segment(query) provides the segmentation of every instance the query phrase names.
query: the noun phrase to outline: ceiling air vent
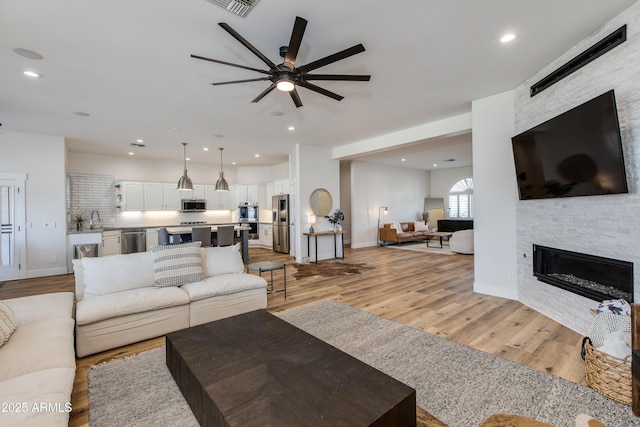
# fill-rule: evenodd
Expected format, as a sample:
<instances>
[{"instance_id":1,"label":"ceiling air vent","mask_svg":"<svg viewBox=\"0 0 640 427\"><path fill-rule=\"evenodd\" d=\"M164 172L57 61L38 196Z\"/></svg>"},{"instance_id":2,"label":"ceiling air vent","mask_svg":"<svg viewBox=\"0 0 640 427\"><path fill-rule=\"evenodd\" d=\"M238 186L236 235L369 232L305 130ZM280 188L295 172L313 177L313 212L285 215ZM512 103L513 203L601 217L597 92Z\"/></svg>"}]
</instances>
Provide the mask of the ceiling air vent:
<instances>
[{"instance_id":1,"label":"ceiling air vent","mask_svg":"<svg viewBox=\"0 0 640 427\"><path fill-rule=\"evenodd\" d=\"M223 8L232 13L242 17L246 17L251 10L256 6L259 0L207 0L210 2Z\"/></svg>"},{"instance_id":2,"label":"ceiling air vent","mask_svg":"<svg viewBox=\"0 0 640 427\"><path fill-rule=\"evenodd\" d=\"M145 144L143 143L132 142L131 144L130 142L130 146L135 147L141 147L139 148L145 147Z\"/></svg>"}]
</instances>

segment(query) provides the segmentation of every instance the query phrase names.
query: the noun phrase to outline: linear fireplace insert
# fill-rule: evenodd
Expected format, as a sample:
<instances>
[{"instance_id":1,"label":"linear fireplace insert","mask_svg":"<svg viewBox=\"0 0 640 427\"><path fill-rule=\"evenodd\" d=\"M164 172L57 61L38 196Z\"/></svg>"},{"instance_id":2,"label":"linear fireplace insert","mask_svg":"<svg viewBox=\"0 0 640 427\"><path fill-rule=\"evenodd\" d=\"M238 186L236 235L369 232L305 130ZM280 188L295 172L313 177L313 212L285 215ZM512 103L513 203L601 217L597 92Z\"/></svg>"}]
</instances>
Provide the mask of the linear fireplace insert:
<instances>
[{"instance_id":1,"label":"linear fireplace insert","mask_svg":"<svg viewBox=\"0 0 640 427\"><path fill-rule=\"evenodd\" d=\"M533 244L533 274L541 281L591 299L598 301L610 299L623 299L631 303L633 302L633 275L633 263L625 261L585 254L547 247Z\"/></svg>"}]
</instances>

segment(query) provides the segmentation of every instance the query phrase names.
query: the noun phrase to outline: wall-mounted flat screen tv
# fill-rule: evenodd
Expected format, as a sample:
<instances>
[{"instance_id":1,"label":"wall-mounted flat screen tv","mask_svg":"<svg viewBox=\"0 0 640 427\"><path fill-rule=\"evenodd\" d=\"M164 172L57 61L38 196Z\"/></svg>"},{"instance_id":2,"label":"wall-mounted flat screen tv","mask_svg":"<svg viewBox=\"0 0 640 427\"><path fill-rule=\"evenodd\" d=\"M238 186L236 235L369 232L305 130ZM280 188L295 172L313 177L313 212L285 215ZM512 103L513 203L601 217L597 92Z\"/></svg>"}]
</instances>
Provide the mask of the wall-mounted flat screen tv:
<instances>
[{"instance_id":1,"label":"wall-mounted flat screen tv","mask_svg":"<svg viewBox=\"0 0 640 427\"><path fill-rule=\"evenodd\" d=\"M627 193L628 189L614 91L611 90L512 138L512 143L520 200Z\"/></svg>"}]
</instances>

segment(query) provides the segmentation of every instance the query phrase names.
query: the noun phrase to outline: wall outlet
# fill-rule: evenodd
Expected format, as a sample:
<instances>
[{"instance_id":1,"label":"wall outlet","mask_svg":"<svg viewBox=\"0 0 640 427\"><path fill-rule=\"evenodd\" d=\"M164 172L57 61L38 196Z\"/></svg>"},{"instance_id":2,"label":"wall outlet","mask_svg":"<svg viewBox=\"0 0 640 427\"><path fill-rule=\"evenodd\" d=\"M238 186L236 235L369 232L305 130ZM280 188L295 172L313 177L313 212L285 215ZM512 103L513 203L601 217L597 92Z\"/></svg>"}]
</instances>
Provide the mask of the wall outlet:
<instances>
[{"instance_id":1,"label":"wall outlet","mask_svg":"<svg viewBox=\"0 0 640 427\"><path fill-rule=\"evenodd\" d=\"M50 259L50 263L57 263L57 257L55 256L51 256Z\"/></svg>"},{"instance_id":2,"label":"wall outlet","mask_svg":"<svg viewBox=\"0 0 640 427\"><path fill-rule=\"evenodd\" d=\"M513 272L509 272L508 274L507 272L507 278L509 281L513 281L514 279L514 274Z\"/></svg>"},{"instance_id":3,"label":"wall outlet","mask_svg":"<svg viewBox=\"0 0 640 427\"><path fill-rule=\"evenodd\" d=\"M56 224L55 221L45 221L44 224L44 228L47 229L52 229L56 228Z\"/></svg>"}]
</instances>

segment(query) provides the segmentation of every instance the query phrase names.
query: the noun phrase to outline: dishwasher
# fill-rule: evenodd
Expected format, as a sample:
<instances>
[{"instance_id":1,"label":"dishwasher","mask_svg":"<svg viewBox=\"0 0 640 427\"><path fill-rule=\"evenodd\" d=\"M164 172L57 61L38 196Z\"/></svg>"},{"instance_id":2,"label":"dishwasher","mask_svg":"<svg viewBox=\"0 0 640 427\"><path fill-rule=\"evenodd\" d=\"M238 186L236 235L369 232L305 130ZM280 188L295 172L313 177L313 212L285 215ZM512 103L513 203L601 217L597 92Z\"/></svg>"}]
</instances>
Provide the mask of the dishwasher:
<instances>
[{"instance_id":1,"label":"dishwasher","mask_svg":"<svg viewBox=\"0 0 640 427\"><path fill-rule=\"evenodd\" d=\"M122 230L121 235L121 254L127 254L141 252L146 252L146 231L143 229L128 229L126 230Z\"/></svg>"}]
</instances>

